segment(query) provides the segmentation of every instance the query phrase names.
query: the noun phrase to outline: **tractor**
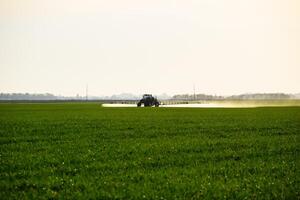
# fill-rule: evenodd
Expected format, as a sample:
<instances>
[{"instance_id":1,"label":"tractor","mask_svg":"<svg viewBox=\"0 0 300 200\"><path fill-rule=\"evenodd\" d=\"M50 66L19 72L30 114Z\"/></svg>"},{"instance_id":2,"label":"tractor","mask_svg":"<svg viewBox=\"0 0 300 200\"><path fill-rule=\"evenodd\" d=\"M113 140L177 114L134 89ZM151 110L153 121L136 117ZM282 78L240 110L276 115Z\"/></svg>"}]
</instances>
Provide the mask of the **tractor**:
<instances>
[{"instance_id":1,"label":"tractor","mask_svg":"<svg viewBox=\"0 0 300 200\"><path fill-rule=\"evenodd\" d=\"M144 104L144 107L153 107L151 106L159 107L160 104L158 100L150 94L144 94L143 97L137 104L138 107L141 107L142 104Z\"/></svg>"}]
</instances>

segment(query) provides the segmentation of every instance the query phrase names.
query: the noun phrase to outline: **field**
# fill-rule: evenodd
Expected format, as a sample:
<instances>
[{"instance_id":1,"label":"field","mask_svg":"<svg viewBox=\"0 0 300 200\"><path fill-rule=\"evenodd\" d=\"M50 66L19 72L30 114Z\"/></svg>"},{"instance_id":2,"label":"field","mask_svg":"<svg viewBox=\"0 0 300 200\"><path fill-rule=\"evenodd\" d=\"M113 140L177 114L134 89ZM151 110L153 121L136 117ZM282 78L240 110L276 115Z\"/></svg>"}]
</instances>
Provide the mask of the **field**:
<instances>
[{"instance_id":1,"label":"field","mask_svg":"<svg viewBox=\"0 0 300 200\"><path fill-rule=\"evenodd\" d=\"M236 108L104 108L95 103L15 104L0 104L0 177L0 199L7 199L97 199L224 199L300 199L300 161L299 157L300 107Z\"/></svg>"}]
</instances>

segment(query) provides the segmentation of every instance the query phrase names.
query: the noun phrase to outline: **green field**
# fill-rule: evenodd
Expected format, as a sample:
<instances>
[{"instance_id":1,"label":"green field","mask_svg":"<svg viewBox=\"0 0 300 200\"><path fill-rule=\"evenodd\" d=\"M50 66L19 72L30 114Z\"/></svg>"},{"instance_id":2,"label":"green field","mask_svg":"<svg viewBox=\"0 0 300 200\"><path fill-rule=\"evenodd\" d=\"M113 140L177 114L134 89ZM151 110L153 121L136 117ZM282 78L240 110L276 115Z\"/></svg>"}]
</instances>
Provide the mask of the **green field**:
<instances>
[{"instance_id":1,"label":"green field","mask_svg":"<svg viewBox=\"0 0 300 200\"><path fill-rule=\"evenodd\" d=\"M103 108L95 103L59 103L55 104L0 104L0 177L0 199L99 199L227 199L300 199L300 163L299 154L300 144L299 140L300 130L300 107L236 108L125 108Z\"/></svg>"}]
</instances>

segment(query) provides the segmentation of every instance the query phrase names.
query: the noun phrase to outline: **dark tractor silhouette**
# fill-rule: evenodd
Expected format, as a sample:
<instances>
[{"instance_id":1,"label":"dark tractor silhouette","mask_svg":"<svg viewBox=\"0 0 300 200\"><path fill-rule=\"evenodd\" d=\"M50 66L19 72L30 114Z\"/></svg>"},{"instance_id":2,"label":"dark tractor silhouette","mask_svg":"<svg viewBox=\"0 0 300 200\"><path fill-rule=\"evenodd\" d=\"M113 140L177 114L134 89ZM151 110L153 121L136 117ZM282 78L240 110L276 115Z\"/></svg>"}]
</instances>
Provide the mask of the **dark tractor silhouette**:
<instances>
[{"instance_id":1,"label":"dark tractor silhouette","mask_svg":"<svg viewBox=\"0 0 300 200\"><path fill-rule=\"evenodd\" d=\"M144 94L143 97L137 104L138 107L141 107L142 104L144 104L144 107L151 107L153 106L158 107L160 104L157 99L150 94Z\"/></svg>"}]
</instances>

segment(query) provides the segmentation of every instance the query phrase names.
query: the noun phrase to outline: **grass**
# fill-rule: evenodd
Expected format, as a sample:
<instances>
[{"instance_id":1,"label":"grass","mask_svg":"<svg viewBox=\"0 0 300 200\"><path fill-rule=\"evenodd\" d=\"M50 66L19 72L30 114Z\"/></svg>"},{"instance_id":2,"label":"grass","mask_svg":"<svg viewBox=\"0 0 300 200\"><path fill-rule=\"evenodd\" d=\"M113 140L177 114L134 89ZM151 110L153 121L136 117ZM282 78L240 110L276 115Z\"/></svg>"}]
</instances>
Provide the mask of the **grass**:
<instances>
[{"instance_id":1,"label":"grass","mask_svg":"<svg viewBox=\"0 0 300 200\"><path fill-rule=\"evenodd\" d=\"M299 148L300 120L300 107L287 107L223 109L167 108L103 108L97 104L56 103L58 104L0 104L0 199L144 199L296 199L300 199Z\"/></svg>"}]
</instances>

